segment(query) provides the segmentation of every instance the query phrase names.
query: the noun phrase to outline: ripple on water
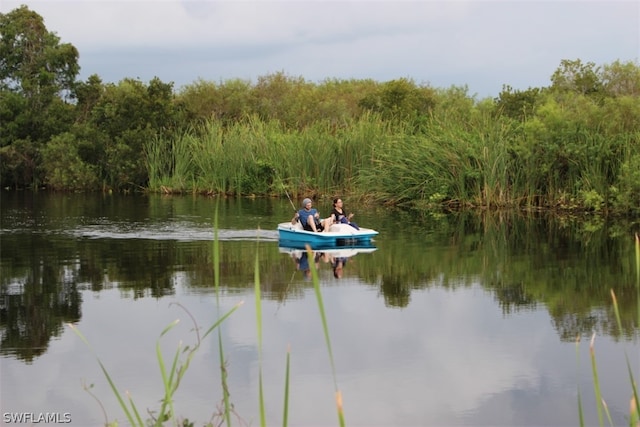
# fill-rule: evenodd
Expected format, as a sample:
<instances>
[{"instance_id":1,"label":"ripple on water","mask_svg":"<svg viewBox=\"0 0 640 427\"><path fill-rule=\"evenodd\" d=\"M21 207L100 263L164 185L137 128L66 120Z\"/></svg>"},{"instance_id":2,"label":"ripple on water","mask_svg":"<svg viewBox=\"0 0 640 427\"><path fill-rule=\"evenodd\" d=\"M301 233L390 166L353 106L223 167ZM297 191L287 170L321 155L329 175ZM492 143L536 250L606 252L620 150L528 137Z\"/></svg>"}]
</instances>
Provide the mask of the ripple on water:
<instances>
[{"instance_id":1,"label":"ripple on water","mask_svg":"<svg viewBox=\"0 0 640 427\"><path fill-rule=\"evenodd\" d=\"M79 237L97 239L137 239L160 240L193 241L205 241L214 239L214 234L210 227L198 227L193 224L157 224L151 225L140 223L128 224L101 224L78 227L70 231L74 236ZM250 240L277 241L278 235L276 231L256 229L246 229L242 230L232 229L219 229L218 234L218 240Z\"/></svg>"}]
</instances>

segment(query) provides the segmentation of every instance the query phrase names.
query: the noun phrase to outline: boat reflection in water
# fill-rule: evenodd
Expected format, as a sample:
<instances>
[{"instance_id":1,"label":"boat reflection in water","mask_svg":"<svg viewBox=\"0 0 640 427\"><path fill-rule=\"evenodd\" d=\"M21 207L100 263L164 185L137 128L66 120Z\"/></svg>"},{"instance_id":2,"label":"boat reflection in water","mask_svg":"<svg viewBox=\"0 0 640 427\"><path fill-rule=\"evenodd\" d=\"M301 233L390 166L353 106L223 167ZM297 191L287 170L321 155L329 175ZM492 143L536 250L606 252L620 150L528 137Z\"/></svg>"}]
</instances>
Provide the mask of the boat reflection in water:
<instances>
[{"instance_id":1,"label":"boat reflection in water","mask_svg":"<svg viewBox=\"0 0 640 427\"><path fill-rule=\"evenodd\" d=\"M304 243L280 242L279 247L280 252L290 255L294 261L296 266L296 270L301 271L305 279L311 279L311 259L315 266L317 271L320 271L322 265L327 264L332 268L334 278L338 279L343 278L344 268L352 257L358 254L372 253L378 249L370 243L365 245L341 246L309 245L310 251L307 251Z\"/></svg>"}]
</instances>

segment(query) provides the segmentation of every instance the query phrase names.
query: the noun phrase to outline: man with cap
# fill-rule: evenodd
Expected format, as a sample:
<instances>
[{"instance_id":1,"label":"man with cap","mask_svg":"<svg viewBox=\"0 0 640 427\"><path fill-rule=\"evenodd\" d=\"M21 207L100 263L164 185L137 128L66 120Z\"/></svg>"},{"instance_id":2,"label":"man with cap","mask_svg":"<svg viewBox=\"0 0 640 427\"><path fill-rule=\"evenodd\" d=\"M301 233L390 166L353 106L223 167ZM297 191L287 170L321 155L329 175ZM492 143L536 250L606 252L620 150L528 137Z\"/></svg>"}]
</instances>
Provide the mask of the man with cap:
<instances>
[{"instance_id":1,"label":"man with cap","mask_svg":"<svg viewBox=\"0 0 640 427\"><path fill-rule=\"evenodd\" d=\"M332 224L332 216L323 220L320 220L320 216L318 212L315 208L312 208L312 200L309 198L305 198L302 203L303 208L296 212L291 222L294 224L299 220L305 230L316 232L323 231L327 232Z\"/></svg>"}]
</instances>

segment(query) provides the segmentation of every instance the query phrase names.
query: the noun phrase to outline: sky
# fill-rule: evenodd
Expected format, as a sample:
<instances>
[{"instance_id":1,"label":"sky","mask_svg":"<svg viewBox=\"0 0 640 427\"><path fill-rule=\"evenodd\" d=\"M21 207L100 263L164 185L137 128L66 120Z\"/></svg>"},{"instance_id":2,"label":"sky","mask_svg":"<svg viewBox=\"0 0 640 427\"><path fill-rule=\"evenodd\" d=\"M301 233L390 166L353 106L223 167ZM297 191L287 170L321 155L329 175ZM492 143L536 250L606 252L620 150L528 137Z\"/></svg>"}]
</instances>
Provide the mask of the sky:
<instances>
[{"instance_id":1,"label":"sky","mask_svg":"<svg viewBox=\"0 0 640 427\"><path fill-rule=\"evenodd\" d=\"M387 1L247 0L224 1L212 0L122 0L28 1L0 0L0 13L6 13L24 4L44 18L45 26L60 37L62 43L70 43L78 49L81 81L96 73L105 82L116 83L124 78L136 78L146 82L157 76L165 83L172 82L177 90L200 79L217 83L232 79L255 81L260 77L279 72L318 84L327 79L371 79L382 82L403 78L411 79L417 84L441 88L466 85L469 94L480 98L497 96L506 84L517 90L550 86L550 77L564 59L592 62L599 66L615 62L640 61L640 1L512 0Z\"/></svg>"}]
</instances>

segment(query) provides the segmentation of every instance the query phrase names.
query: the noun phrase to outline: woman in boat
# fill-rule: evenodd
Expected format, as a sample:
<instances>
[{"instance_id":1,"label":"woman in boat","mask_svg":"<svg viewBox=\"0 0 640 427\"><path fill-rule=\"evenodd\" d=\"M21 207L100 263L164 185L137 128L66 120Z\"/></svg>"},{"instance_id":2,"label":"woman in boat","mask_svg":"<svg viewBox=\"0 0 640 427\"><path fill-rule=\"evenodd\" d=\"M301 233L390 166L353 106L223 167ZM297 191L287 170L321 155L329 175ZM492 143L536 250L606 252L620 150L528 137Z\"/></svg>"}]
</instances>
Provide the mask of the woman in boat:
<instances>
[{"instance_id":1,"label":"woman in boat","mask_svg":"<svg viewBox=\"0 0 640 427\"><path fill-rule=\"evenodd\" d=\"M320 215L316 209L312 207L312 200L309 198L305 198L302 203L303 208L296 212L291 222L294 224L299 220L304 229L308 231L319 232L328 232L333 222L333 215L323 220L320 219Z\"/></svg>"},{"instance_id":2,"label":"woman in boat","mask_svg":"<svg viewBox=\"0 0 640 427\"><path fill-rule=\"evenodd\" d=\"M341 223L348 224L355 228L359 230L359 226L355 223L351 222L351 218L355 215L352 213L347 213L343 206L343 202L341 198L335 198L333 201L333 210L331 215L333 222L337 223Z\"/></svg>"}]
</instances>

